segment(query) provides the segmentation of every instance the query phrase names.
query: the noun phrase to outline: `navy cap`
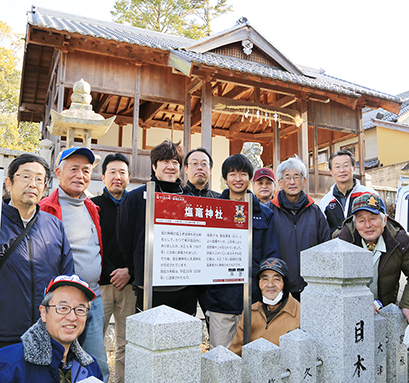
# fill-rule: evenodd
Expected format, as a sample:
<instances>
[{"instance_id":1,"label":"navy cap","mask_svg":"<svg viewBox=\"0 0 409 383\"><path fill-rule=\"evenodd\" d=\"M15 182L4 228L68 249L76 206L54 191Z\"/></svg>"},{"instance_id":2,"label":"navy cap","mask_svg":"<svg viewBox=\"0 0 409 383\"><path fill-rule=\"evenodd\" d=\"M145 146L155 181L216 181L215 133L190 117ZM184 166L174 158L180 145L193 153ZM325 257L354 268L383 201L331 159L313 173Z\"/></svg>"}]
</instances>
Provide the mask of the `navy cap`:
<instances>
[{"instance_id":1,"label":"navy cap","mask_svg":"<svg viewBox=\"0 0 409 383\"><path fill-rule=\"evenodd\" d=\"M286 264L282 259L272 257L266 259L260 263L258 273L257 271L256 278L259 279L261 273L266 270L272 270L277 272L283 276L283 277L287 277L288 275L288 268Z\"/></svg>"},{"instance_id":2,"label":"navy cap","mask_svg":"<svg viewBox=\"0 0 409 383\"><path fill-rule=\"evenodd\" d=\"M364 210L368 211L374 214L378 214L382 212L384 215L386 212L384 201L377 195L368 193L366 193L354 199L352 210L352 215L359 211Z\"/></svg>"},{"instance_id":3,"label":"navy cap","mask_svg":"<svg viewBox=\"0 0 409 383\"><path fill-rule=\"evenodd\" d=\"M50 292L55 290L57 288L63 286L72 286L77 288L81 290L85 294L89 301L95 300L96 294L88 287L90 286L77 275L73 274L74 275L62 275L55 277L53 277L45 290L45 295Z\"/></svg>"}]
</instances>

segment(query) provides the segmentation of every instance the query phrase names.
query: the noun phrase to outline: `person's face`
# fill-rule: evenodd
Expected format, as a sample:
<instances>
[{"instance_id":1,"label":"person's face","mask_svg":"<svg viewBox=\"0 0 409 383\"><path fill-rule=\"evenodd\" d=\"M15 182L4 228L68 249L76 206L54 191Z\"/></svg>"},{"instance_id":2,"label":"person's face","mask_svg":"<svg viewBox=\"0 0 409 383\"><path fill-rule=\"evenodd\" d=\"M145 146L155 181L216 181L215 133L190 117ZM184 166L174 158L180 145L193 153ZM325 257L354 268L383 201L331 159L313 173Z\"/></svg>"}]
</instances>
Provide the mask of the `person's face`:
<instances>
[{"instance_id":1,"label":"person's face","mask_svg":"<svg viewBox=\"0 0 409 383\"><path fill-rule=\"evenodd\" d=\"M204 153L200 151L196 151L191 154L188 159L188 164L185 168L185 172L187 175L188 179L194 186L198 187L204 187L208 181L211 174L210 162L208 156Z\"/></svg>"},{"instance_id":2,"label":"person's face","mask_svg":"<svg viewBox=\"0 0 409 383\"><path fill-rule=\"evenodd\" d=\"M153 169L157 178L162 181L173 182L174 182L178 179L180 171L180 163L174 158L175 159L157 161L157 164L152 166Z\"/></svg>"},{"instance_id":3,"label":"person's face","mask_svg":"<svg viewBox=\"0 0 409 383\"><path fill-rule=\"evenodd\" d=\"M254 193L259 200L267 200L267 201L271 200L275 190L273 181L269 178L267 177L263 177L252 183L254 184L253 185L253 189Z\"/></svg>"},{"instance_id":4,"label":"person's face","mask_svg":"<svg viewBox=\"0 0 409 383\"><path fill-rule=\"evenodd\" d=\"M58 314L55 307L49 307L47 308L41 305L40 308L41 319L46 325L47 330L51 337L66 348L68 348L75 339L83 332L86 322L87 316L77 316L72 309L69 314L65 315ZM54 290L52 300L48 303L51 305L66 305L75 308L79 306L85 307L89 307L89 304L84 293L76 287L70 286L62 286Z\"/></svg>"},{"instance_id":5,"label":"person's face","mask_svg":"<svg viewBox=\"0 0 409 383\"><path fill-rule=\"evenodd\" d=\"M42 197L44 191L46 172L43 166L36 162L31 162L20 165L13 177L13 183L8 176L5 180L6 187L10 194L12 206L16 207L17 209L21 207L29 207L37 204Z\"/></svg>"},{"instance_id":6,"label":"person's face","mask_svg":"<svg viewBox=\"0 0 409 383\"><path fill-rule=\"evenodd\" d=\"M259 285L262 295L271 300L274 300L277 296L284 288L284 281L282 275L277 272L273 270L266 270L261 273L259 280Z\"/></svg>"},{"instance_id":7,"label":"person's face","mask_svg":"<svg viewBox=\"0 0 409 383\"><path fill-rule=\"evenodd\" d=\"M340 155L342 156L337 156L332 159L332 168L330 172L334 179L337 184L352 182L353 178L353 175L355 168L352 166L351 159L348 155Z\"/></svg>"},{"instance_id":8,"label":"person's face","mask_svg":"<svg viewBox=\"0 0 409 383\"><path fill-rule=\"evenodd\" d=\"M290 200L297 200L301 192L306 184L306 179L299 173L295 169L291 169L284 172L282 177L279 181L280 186L286 195Z\"/></svg>"},{"instance_id":9,"label":"person's face","mask_svg":"<svg viewBox=\"0 0 409 383\"><path fill-rule=\"evenodd\" d=\"M102 180L111 195L121 197L129 183L130 177L128 167L126 163L122 161L113 161L108 163L106 169L105 174L102 175Z\"/></svg>"},{"instance_id":10,"label":"person's face","mask_svg":"<svg viewBox=\"0 0 409 383\"><path fill-rule=\"evenodd\" d=\"M235 193L237 194L241 194L246 193L246 191L250 183L250 178L248 173L244 171L240 170L241 171L233 170L227 173L226 183L229 189Z\"/></svg>"},{"instance_id":11,"label":"person's face","mask_svg":"<svg viewBox=\"0 0 409 383\"><path fill-rule=\"evenodd\" d=\"M87 158L81 155L72 155L62 162L62 167L57 167L55 171L56 175L60 182L60 187L65 193L74 198L79 198L83 192L87 189L91 179L92 170L92 166Z\"/></svg>"},{"instance_id":12,"label":"person's face","mask_svg":"<svg viewBox=\"0 0 409 383\"><path fill-rule=\"evenodd\" d=\"M366 210L362 210L355 213L355 225L358 232L361 237L364 238L367 243L375 243L382 234L385 226L387 218L385 214L385 222L379 214L374 214Z\"/></svg>"}]
</instances>

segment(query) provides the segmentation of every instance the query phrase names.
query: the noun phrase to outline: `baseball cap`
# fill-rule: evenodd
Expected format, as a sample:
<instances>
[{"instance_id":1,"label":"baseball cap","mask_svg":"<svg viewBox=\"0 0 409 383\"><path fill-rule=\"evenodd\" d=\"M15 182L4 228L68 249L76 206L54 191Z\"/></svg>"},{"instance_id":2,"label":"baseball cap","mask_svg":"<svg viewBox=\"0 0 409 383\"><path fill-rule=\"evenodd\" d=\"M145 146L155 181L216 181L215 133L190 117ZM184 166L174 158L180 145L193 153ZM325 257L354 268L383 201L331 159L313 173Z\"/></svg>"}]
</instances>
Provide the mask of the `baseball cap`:
<instances>
[{"instance_id":1,"label":"baseball cap","mask_svg":"<svg viewBox=\"0 0 409 383\"><path fill-rule=\"evenodd\" d=\"M367 193L360 196L355 199L352 208L352 214L353 214L359 211L364 210L368 211L374 214L384 213L385 215L386 211L384 202L379 196L374 194Z\"/></svg>"},{"instance_id":2,"label":"baseball cap","mask_svg":"<svg viewBox=\"0 0 409 383\"><path fill-rule=\"evenodd\" d=\"M260 263L258 273L257 271L256 277L258 280L261 273L266 270L273 270L277 272L283 276L283 277L287 277L288 275L288 269L286 263L281 259L280 259L272 257L266 259Z\"/></svg>"},{"instance_id":3,"label":"baseball cap","mask_svg":"<svg viewBox=\"0 0 409 383\"><path fill-rule=\"evenodd\" d=\"M77 275L73 274L74 275L63 275L57 276L52 278L45 291L44 295L55 290L57 288L63 286L72 286L77 288L81 290L85 294L87 298L91 301L96 297L96 294L90 289L88 284L84 281Z\"/></svg>"},{"instance_id":4,"label":"baseball cap","mask_svg":"<svg viewBox=\"0 0 409 383\"><path fill-rule=\"evenodd\" d=\"M93 165L95 161L95 157L92 151L89 149L85 147L72 147L62 151L59 155L56 162L58 167L62 161L75 154L76 155L82 155L86 157L92 165Z\"/></svg>"},{"instance_id":5,"label":"baseball cap","mask_svg":"<svg viewBox=\"0 0 409 383\"><path fill-rule=\"evenodd\" d=\"M253 182L257 181L258 180L263 177L266 177L275 182L275 177L273 171L269 168L261 168L257 170L256 171L253 178Z\"/></svg>"}]
</instances>

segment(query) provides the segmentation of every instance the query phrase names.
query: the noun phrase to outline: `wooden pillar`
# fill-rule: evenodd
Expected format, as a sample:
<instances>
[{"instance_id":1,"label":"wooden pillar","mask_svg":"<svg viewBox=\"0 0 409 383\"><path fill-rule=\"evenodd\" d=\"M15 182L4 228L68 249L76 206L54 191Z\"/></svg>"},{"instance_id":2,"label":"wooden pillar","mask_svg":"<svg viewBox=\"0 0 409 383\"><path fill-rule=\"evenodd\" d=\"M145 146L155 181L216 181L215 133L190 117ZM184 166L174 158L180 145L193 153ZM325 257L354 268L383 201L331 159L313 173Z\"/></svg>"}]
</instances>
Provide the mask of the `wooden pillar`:
<instances>
[{"instance_id":1,"label":"wooden pillar","mask_svg":"<svg viewBox=\"0 0 409 383\"><path fill-rule=\"evenodd\" d=\"M201 136L201 146L207 149L211 154L212 144L212 139L211 141L212 135L212 88L210 82L205 82L202 88L202 105Z\"/></svg>"},{"instance_id":2,"label":"wooden pillar","mask_svg":"<svg viewBox=\"0 0 409 383\"><path fill-rule=\"evenodd\" d=\"M314 129L313 136L313 157L314 179L314 194L316 195L318 194L319 178L318 157L318 130L315 119L316 113L316 104L314 101L313 106L312 120Z\"/></svg>"},{"instance_id":3,"label":"wooden pillar","mask_svg":"<svg viewBox=\"0 0 409 383\"><path fill-rule=\"evenodd\" d=\"M118 126L118 147L122 147L123 139L123 128L125 124L123 123L119 123Z\"/></svg>"},{"instance_id":4,"label":"wooden pillar","mask_svg":"<svg viewBox=\"0 0 409 383\"><path fill-rule=\"evenodd\" d=\"M307 176L308 174L308 167L309 169L308 162L308 120L307 103L304 101L300 101L300 114L303 121L301 125L298 130L298 154L301 159L307 167ZM309 185L307 180L306 188L305 192L308 193L309 191Z\"/></svg>"},{"instance_id":5,"label":"wooden pillar","mask_svg":"<svg viewBox=\"0 0 409 383\"><path fill-rule=\"evenodd\" d=\"M186 81L185 99L184 114L184 120L183 141L183 146L185 154L186 155L191 149L191 96L187 88L189 83L190 83L190 79L188 79L189 81Z\"/></svg>"},{"instance_id":6,"label":"wooden pillar","mask_svg":"<svg viewBox=\"0 0 409 383\"><path fill-rule=\"evenodd\" d=\"M363 135L364 133L362 117L362 110L358 108L357 109L357 116L359 129L358 142L359 164L359 172L361 176L361 182L364 186L366 184L365 175L365 159L364 144Z\"/></svg>"},{"instance_id":7,"label":"wooden pillar","mask_svg":"<svg viewBox=\"0 0 409 383\"><path fill-rule=\"evenodd\" d=\"M274 142L274 151L273 170L276 177L277 175L277 168L281 161L280 158L280 131L278 122L273 121L273 125L274 124L273 128Z\"/></svg>"},{"instance_id":8,"label":"wooden pillar","mask_svg":"<svg viewBox=\"0 0 409 383\"><path fill-rule=\"evenodd\" d=\"M138 139L139 117L140 93L140 82L141 68L141 64L137 63L136 65L135 78L135 90L133 112L133 116L132 139L132 155L131 174L131 178L137 178L137 161Z\"/></svg>"}]
</instances>

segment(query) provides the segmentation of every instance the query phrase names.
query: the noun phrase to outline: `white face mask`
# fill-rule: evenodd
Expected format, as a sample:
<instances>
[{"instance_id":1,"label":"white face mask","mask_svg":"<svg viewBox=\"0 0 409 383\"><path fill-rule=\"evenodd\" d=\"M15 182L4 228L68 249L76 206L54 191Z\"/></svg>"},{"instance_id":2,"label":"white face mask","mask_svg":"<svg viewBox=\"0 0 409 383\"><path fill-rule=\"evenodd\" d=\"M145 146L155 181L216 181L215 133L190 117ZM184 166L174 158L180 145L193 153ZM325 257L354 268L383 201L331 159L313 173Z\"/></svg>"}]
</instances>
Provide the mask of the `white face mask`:
<instances>
[{"instance_id":1,"label":"white face mask","mask_svg":"<svg viewBox=\"0 0 409 383\"><path fill-rule=\"evenodd\" d=\"M283 292L281 291L274 300L271 300L265 297L266 296L261 297L263 298L263 303L267 304L268 305L275 305L280 302L283 296Z\"/></svg>"}]
</instances>

